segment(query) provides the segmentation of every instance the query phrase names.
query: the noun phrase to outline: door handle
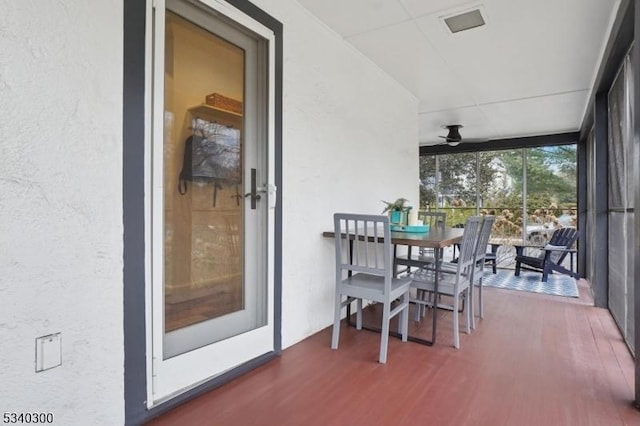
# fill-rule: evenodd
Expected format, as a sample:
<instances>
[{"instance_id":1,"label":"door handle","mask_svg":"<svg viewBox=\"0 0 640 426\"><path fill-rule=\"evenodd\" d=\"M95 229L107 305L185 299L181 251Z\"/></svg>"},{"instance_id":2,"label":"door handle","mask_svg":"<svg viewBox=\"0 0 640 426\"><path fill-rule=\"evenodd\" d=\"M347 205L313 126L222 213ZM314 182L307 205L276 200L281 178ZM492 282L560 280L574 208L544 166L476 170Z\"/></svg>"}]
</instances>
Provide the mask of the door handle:
<instances>
[{"instance_id":1,"label":"door handle","mask_svg":"<svg viewBox=\"0 0 640 426\"><path fill-rule=\"evenodd\" d=\"M256 208L256 202L261 199L261 195L259 194L258 194L256 178L257 172L256 168L252 168L251 171L251 192L245 194L244 196L245 198L250 197L251 199L251 209L255 210Z\"/></svg>"}]
</instances>

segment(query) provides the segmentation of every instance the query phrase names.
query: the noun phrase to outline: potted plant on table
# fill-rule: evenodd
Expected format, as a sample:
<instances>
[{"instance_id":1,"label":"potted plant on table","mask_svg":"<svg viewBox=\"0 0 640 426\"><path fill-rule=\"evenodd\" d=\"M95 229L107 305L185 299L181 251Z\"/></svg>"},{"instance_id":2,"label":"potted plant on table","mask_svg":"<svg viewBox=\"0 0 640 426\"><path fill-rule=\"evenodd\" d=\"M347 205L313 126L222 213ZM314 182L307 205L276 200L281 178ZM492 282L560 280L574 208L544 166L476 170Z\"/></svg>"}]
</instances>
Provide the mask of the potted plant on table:
<instances>
[{"instance_id":1,"label":"potted plant on table","mask_svg":"<svg viewBox=\"0 0 640 426\"><path fill-rule=\"evenodd\" d=\"M386 205L384 210L383 210L382 214L387 213L389 214L390 223L396 225L407 225L408 221L408 216L410 211L412 207L407 205L408 200L404 198L397 198L394 202L382 201Z\"/></svg>"}]
</instances>

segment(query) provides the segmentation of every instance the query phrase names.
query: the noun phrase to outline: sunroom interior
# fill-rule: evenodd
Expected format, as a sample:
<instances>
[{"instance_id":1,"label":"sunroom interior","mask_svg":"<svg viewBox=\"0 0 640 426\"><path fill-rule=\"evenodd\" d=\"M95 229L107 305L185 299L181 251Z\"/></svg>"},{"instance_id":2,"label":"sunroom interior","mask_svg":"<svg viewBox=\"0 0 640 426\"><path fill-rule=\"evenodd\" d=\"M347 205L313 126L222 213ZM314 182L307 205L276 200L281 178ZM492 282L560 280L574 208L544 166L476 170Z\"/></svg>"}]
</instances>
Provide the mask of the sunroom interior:
<instances>
[{"instance_id":1,"label":"sunroom interior","mask_svg":"<svg viewBox=\"0 0 640 426\"><path fill-rule=\"evenodd\" d=\"M493 231L525 240L548 239L550 227L577 226L580 234L575 268L590 283L596 306L609 308L631 352L635 353L634 279L637 251L634 205L637 201L637 151L634 147L634 2L604 3L590 2L539 2L525 6L502 1L477 3L426 5L417 1L388 2L377 7L355 4L339 9L334 2L300 2L338 34L417 95L419 100L420 208L448 210L448 225L455 226L470 214L495 213L505 222L502 228ZM446 138L451 125L458 125L461 139L452 143ZM503 181L488 182L503 173L516 180L508 185ZM495 170L496 158L502 167L511 171ZM506 202L510 196L519 199L515 204Z\"/></svg>"}]
</instances>

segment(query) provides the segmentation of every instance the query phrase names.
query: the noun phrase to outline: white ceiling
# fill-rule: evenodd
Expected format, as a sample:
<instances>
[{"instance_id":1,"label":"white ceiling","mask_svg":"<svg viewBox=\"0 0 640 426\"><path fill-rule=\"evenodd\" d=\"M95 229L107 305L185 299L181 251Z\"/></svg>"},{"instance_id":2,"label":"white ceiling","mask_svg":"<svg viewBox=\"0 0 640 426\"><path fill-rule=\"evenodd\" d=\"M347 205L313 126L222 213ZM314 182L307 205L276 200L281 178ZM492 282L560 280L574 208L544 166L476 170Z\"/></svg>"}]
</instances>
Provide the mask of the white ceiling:
<instances>
[{"instance_id":1,"label":"white ceiling","mask_svg":"<svg viewBox=\"0 0 640 426\"><path fill-rule=\"evenodd\" d=\"M440 143L446 132L441 126L448 124L463 124L462 137L496 139L575 131L579 129L608 34L620 0L483 0L476 2L449 0L297 0L307 9L399 82L419 99L419 141L421 145ZM487 25L452 35L442 21L442 17L474 8L479 6Z\"/></svg>"}]
</instances>

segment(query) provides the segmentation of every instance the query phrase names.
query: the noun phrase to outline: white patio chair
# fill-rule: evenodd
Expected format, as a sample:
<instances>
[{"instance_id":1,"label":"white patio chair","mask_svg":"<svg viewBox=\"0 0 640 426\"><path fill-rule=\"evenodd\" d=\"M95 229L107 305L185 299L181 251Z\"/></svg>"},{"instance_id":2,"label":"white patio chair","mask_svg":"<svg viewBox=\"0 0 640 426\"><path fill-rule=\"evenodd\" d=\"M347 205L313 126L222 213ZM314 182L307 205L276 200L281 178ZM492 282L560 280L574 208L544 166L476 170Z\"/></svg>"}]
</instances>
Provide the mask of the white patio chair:
<instances>
[{"instance_id":1,"label":"white patio chair","mask_svg":"<svg viewBox=\"0 0 640 426\"><path fill-rule=\"evenodd\" d=\"M456 264L452 264L455 268L454 273L448 273L442 268L439 273L437 297L431 298L418 297L410 300L419 305L450 309L453 315L453 327L454 347L459 348L459 314L460 298L466 296L469 300L471 297L470 292L474 266L474 256L480 228L481 217L477 216L468 218L465 225L464 232L460 245L460 254ZM431 268L422 268L412 275L411 287L429 293L435 293L435 271ZM466 332L470 334L471 319L471 308L466 308ZM452 301L451 305L442 305L440 296L450 296Z\"/></svg>"},{"instance_id":2,"label":"white patio chair","mask_svg":"<svg viewBox=\"0 0 640 426\"><path fill-rule=\"evenodd\" d=\"M476 244L474 257L473 282L478 289L478 303L479 317L484 319L483 298L483 283L484 267L486 262L487 248L493 225L495 221L495 216L491 215L485 215L483 218L482 223ZM472 288L470 304L472 322L471 327L475 329L475 321L474 294L475 292Z\"/></svg>"},{"instance_id":3,"label":"white patio chair","mask_svg":"<svg viewBox=\"0 0 640 426\"><path fill-rule=\"evenodd\" d=\"M386 363L389 334L390 319L400 313L398 331L402 336L402 341L407 342L410 278L398 279L394 277L389 218L385 216L336 213L334 218L336 266L335 310L331 348L336 350L338 346L342 308L354 301L357 301L357 315L356 326L359 331L362 327L362 301L367 300L382 303L382 319L379 363Z\"/></svg>"},{"instance_id":4,"label":"white patio chair","mask_svg":"<svg viewBox=\"0 0 640 426\"><path fill-rule=\"evenodd\" d=\"M488 243L493 225L495 221L495 216L491 215L484 215L482 220L474 250L474 266L472 279L474 286L478 288L478 308L480 318L484 318L483 301L483 282L484 268L486 261ZM475 329L475 291L473 287L469 293L469 301L471 313L471 328ZM440 266L442 271L448 273L456 273L458 259L451 262L442 262Z\"/></svg>"}]
</instances>

